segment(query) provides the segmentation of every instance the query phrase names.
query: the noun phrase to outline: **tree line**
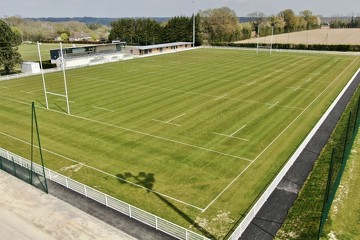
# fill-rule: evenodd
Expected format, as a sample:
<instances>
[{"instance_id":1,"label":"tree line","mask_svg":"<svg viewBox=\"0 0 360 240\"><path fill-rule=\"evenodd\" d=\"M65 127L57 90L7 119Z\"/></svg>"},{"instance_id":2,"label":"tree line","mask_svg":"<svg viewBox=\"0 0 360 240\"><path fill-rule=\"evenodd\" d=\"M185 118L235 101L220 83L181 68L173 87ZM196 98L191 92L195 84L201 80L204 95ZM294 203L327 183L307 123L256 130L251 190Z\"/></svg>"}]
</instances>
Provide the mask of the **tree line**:
<instances>
[{"instance_id":1,"label":"tree line","mask_svg":"<svg viewBox=\"0 0 360 240\"><path fill-rule=\"evenodd\" d=\"M34 42L39 41L52 41L59 37L61 41L68 41L70 36L74 33L77 32L85 33L90 36L93 41L104 39L108 39L108 34L110 30L109 27L96 23L92 23L86 24L81 22L75 21L59 22L41 21L37 21L30 19L25 19L18 16L12 16L3 19L22 40L23 41L30 41Z\"/></svg>"},{"instance_id":2,"label":"tree line","mask_svg":"<svg viewBox=\"0 0 360 240\"><path fill-rule=\"evenodd\" d=\"M268 17L263 13L258 11L248 14L249 23L241 23L235 12L227 7L212 9L201 11L196 15L196 45L207 44L212 44L220 42L232 42L250 38L259 28L261 36L299 31L321 28L321 18L309 10L302 11L297 16L292 9L287 9L282 11L276 15L272 15ZM188 17L182 16L172 18L166 22L160 23L150 18L144 19L138 19L132 18L120 19L111 23L111 31L109 37L110 40L121 40L131 44L142 45L155 44L165 42L181 41L192 42L193 17Z\"/></svg>"},{"instance_id":3,"label":"tree line","mask_svg":"<svg viewBox=\"0 0 360 240\"><path fill-rule=\"evenodd\" d=\"M334 17L330 22L330 28L360 28L360 16L355 17L355 16L350 17L352 18L345 19L342 17Z\"/></svg>"},{"instance_id":4,"label":"tree line","mask_svg":"<svg viewBox=\"0 0 360 240\"><path fill-rule=\"evenodd\" d=\"M248 14L253 31L257 32L259 28L260 36L266 36L272 34L278 34L287 33L306 30L317 29L321 27L321 20L320 16L315 15L312 11L308 10L301 11L299 15L296 15L292 9L285 9L276 15L272 15L267 17L264 13L256 11Z\"/></svg>"},{"instance_id":5,"label":"tree line","mask_svg":"<svg viewBox=\"0 0 360 240\"><path fill-rule=\"evenodd\" d=\"M42 41L53 40L57 37L62 41L67 41L72 33L77 32L84 32L91 36L93 40L106 39L111 42L113 40L120 40L132 45L146 45L173 42L193 42L193 23L195 18L195 45L224 43L237 41L250 38L255 35L258 28L261 36L291 32L319 28L321 24L320 18L314 14L309 10L305 10L296 15L293 10L289 9L284 10L275 15L267 16L263 13L258 11L248 14L249 23L241 23L235 12L227 7L222 7L198 12L196 16L186 17L187 16L178 16L171 18L167 21L157 21L151 18L124 18L112 22L110 27L95 23L87 24L75 21L63 22L58 22L36 21L15 16L13 17L8 17L1 21L0 44L1 49L0 64L4 66L6 72L9 72L16 63L20 61L20 56L16 50L16 46L22 42L27 41ZM359 24L359 18L353 18L350 24L354 26ZM11 33L7 32L9 28Z\"/></svg>"},{"instance_id":6,"label":"tree line","mask_svg":"<svg viewBox=\"0 0 360 240\"><path fill-rule=\"evenodd\" d=\"M118 40L124 41L131 45L148 45L161 43L182 41L183 42L193 42L193 17L180 16L172 18L167 23L160 23L150 18L126 18L120 19L111 23L111 31L109 37L109 41ZM199 17L196 17L195 27L196 25L196 45L202 45L201 39L199 36Z\"/></svg>"}]
</instances>

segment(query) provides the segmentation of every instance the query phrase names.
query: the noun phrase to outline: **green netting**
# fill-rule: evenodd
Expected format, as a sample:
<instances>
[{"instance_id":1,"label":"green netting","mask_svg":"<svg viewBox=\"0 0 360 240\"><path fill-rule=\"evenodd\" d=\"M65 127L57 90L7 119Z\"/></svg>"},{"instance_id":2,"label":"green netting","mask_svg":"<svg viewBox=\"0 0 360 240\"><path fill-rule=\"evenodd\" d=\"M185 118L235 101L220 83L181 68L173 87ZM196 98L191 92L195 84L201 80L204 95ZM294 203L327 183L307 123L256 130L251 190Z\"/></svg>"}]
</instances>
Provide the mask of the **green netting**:
<instances>
[{"instance_id":1,"label":"green netting","mask_svg":"<svg viewBox=\"0 0 360 240\"><path fill-rule=\"evenodd\" d=\"M17 156L10 156L7 158L3 156L0 156L0 169L8 173L13 175L18 178L30 184L47 193L48 193L48 189L47 182L45 175L44 161L43 160L39 132L36 115L34 103L32 105L31 123L32 121L31 128L31 162L30 167L19 165L19 160ZM39 171L35 172L34 165L34 131L36 131L37 143L38 141L39 157L40 158L37 162L41 163L42 169L42 173L39 173ZM34 125L35 122L35 127Z\"/></svg>"},{"instance_id":2,"label":"green netting","mask_svg":"<svg viewBox=\"0 0 360 240\"><path fill-rule=\"evenodd\" d=\"M359 128L360 122L360 95L357 102L352 108L349 115L346 128L344 130L336 141L335 145L332 152L331 157L327 182L326 191L325 191L323 207L320 221L318 235L319 240L325 223L327 219L331 206L336 194L336 192L340 184L341 178L345 169L346 164L348 159Z\"/></svg>"}]
</instances>

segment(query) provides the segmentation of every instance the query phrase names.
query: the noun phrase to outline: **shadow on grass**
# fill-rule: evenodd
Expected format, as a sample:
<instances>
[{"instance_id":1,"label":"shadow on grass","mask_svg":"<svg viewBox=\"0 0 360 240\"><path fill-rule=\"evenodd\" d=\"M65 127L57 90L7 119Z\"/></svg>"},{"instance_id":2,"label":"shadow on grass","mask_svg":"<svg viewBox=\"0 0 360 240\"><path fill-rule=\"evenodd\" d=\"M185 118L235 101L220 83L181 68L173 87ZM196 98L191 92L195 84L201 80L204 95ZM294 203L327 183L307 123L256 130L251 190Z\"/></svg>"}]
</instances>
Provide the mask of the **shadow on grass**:
<instances>
[{"instance_id":1,"label":"shadow on grass","mask_svg":"<svg viewBox=\"0 0 360 240\"><path fill-rule=\"evenodd\" d=\"M37 99L36 98L36 102L37 102L41 105L46 109L46 105L45 105Z\"/></svg>"},{"instance_id":2,"label":"shadow on grass","mask_svg":"<svg viewBox=\"0 0 360 240\"><path fill-rule=\"evenodd\" d=\"M56 107L57 107L62 111L65 113L66 113L68 112L56 103L54 103Z\"/></svg>"},{"instance_id":3,"label":"shadow on grass","mask_svg":"<svg viewBox=\"0 0 360 240\"><path fill-rule=\"evenodd\" d=\"M118 177L125 180L135 180L135 184L145 187L147 189L148 193L152 193L156 196L168 206L181 216L181 217L193 226L198 230L205 236L208 238L214 239L216 238L199 225L185 213L173 204L167 199L161 195L153 191L153 187L155 182L155 178L153 173L150 173L140 172L137 176L132 174L128 172L127 172L123 174L118 174L117 177ZM126 184L128 183L119 179L120 184Z\"/></svg>"}]
</instances>

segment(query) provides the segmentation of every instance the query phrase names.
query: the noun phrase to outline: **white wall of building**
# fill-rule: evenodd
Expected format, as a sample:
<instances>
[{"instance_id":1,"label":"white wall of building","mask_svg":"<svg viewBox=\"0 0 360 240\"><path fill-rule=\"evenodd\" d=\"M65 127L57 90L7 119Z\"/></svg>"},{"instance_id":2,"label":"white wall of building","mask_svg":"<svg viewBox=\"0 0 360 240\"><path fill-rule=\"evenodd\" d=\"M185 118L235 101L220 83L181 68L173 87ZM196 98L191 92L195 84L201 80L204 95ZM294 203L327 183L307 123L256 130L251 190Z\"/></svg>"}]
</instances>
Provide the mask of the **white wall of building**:
<instances>
[{"instance_id":1,"label":"white wall of building","mask_svg":"<svg viewBox=\"0 0 360 240\"><path fill-rule=\"evenodd\" d=\"M33 74L40 73L40 64L35 62L24 62L22 63L21 72L24 73L31 73Z\"/></svg>"},{"instance_id":2,"label":"white wall of building","mask_svg":"<svg viewBox=\"0 0 360 240\"><path fill-rule=\"evenodd\" d=\"M65 59L65 67L68 68L72 68L81 66L85 66L101 64L119 61L124 59L124 53L115 53L113 54L105 54L93 55L84 57L70 58ZM62 67L62 59L60 56L55 62L57 66L58 67Z\"/></svg>"}]
</instances>

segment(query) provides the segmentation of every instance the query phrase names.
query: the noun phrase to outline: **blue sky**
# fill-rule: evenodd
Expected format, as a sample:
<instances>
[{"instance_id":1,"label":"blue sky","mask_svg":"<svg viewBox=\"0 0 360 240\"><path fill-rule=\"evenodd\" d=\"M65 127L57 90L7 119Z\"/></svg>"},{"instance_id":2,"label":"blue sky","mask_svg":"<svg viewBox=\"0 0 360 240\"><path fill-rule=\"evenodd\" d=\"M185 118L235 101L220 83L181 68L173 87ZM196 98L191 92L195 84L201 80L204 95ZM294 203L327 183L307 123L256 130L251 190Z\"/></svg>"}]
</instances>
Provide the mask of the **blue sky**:
<instances>
[{"instance_id":1,"label":"blue sky","mask_svg":"<svg viewBox=\"0 0 360 240\"><path fill-rule=\"evenodd\" d=\"M85 16L94 17L169 17L181 15L191 16L193 9L193 0L88 0L7 0L0 0L0 17L19 15L23 17L81 17ZM343 15L347 16L352 13L356 15L360 15L360 0L255 0L195 0L196 6L196 11L227 6L236 12L239 17L255 11L259 11L263 12L267 15L276 14L282 10L289 8L298 13L303 10L307 9L311 10L315 14L325 16Z\"/></svg>"}]
</instances>

